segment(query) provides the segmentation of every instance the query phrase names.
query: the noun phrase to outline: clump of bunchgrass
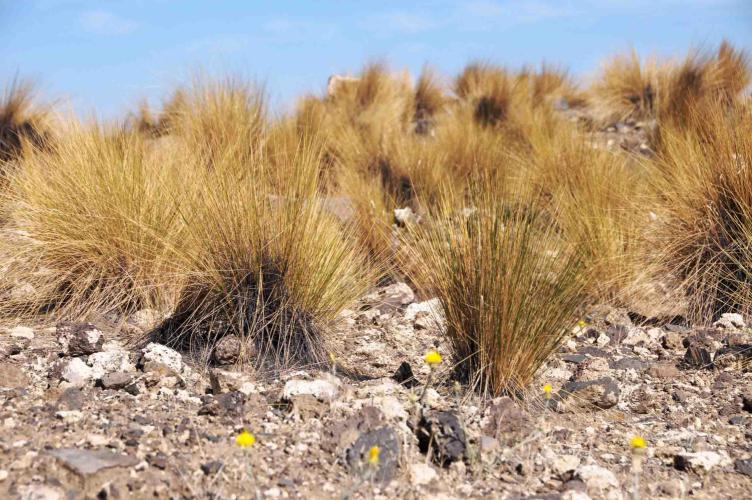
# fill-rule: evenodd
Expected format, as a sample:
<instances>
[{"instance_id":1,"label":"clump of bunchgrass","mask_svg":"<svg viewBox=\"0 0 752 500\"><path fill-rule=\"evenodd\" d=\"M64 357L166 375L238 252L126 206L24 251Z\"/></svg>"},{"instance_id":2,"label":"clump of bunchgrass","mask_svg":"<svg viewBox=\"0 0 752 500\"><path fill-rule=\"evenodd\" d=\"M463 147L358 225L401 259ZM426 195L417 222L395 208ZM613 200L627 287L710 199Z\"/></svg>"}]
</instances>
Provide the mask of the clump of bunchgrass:
<instances>
[{"instance_id":1,"label":"clump of bunchgrass","mask_svg":"<svg viewBox=\"0 0 752 500\"><path fill-rule=\"evenodd\" d=\"M695 322L706 322L726 312L749 313L752 309L752 169L752 117L747 109L738 107L729 112L719 106L701 108L694 116L695 125L688 129L669 127L664 129L662 135L663 147L657 159L656 186L662 201L658 215L659 229L655 245L662 250L659 254L662 267L667 274L676 276L684 282L688 297L688 316Z\"/></svg>"},{"instance_id":2,"label":"clump of bunchgrass","mask_svg":"<svg viewBox=\"0 0 752 500\"><path fill-rule=\"evenodd\" d=\"M528 385L536 371L557 347L576 318L576 312L582 304L583 281L581 257L578 249L561 237L546 218L535 197L526 196L501 198L492 182L480 181L471 189L467 199L470 207L463 209L453 202L438 204L425 223L411 226L405 238L404 260L413 280L426 294L438 297L444 308L448 337L454 349L454 357L459 360L459 375L475 383L482 392L516 394Z\"/></svg>"},{"instance_id":3,"label":"clump of bunchgrass","mask_svg":"<svg viewBox=\"0 0 752 500\"><path fill-rule=\"evenodd\" d=\"M217 163L198 181L201 187L186 210L188 216L187 227L192 243L179 260L187 272L187 279L172 316L161 326L159 335L168 343L206 355L218 338L231 334L241 337L254 356L241 361L261 370L325 362L329 348L326 335L340 311L360 296L373 283L374 277L359 245L350 232L324 205L318 186L323 149L320 143L301 140L295 149L277 151L274 157L262 155L249 166L232 161Z\"/></svg>"},{"instance_id":4,"label":"clump of bunchgrass","mask_svg":"<svg viewBox=\"0 0 752 500\"><path fill-rule=\"evenodd\" d=\"M43 145L49 135L48 128L48 110L35 104L34 99L34 88L31 82L15 78L6 88L0 102L0 167L4 168L5 163L18 159L23 155L25 143L37 148Z\"/></svg>"},{"instance_id":5,"label":"clump of bunchgrass","mask_svg":"<svg viewBox=\"0 0 752 500\"><path fill-rule=\"evenodd\" d=\"M3 313L22 316L50 312L63 317L78 319L94 312L130 312L147 307L164 307L178 280L173 273L170 254L183 239L178 187L190 181L183 162L158 161L139 134L111 128L72 123L68 131L49 148L35 151L26 158L10 179L5 255L11 260L5 278L8 283L15 280L29 284L36 293L18 300L12 295L3 301Z\"/></svg>"}]
</instances>

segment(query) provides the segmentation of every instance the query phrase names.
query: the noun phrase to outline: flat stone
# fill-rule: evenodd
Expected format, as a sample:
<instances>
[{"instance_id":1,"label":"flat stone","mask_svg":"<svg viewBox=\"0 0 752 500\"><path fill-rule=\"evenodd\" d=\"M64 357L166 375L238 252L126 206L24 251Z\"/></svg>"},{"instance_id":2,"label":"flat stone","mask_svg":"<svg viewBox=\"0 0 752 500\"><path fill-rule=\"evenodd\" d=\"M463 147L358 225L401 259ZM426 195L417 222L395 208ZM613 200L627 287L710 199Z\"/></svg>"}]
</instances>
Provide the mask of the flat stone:
<instances>
[{"instance_id":1,"label":"flat stone","mask_svg":"<svg viewBox=\"0 0 752 500\"><path fill-rule=\"evenodd\" d=\"M672 364L662 363L651 365L646 371L646 374L651 377L661 379L671 379L678 378L680 374L679 370Z\"/></svg>"},{"instance_id":2,"label":"flat stone","mask_svg":"<svg viewBox=\"0 0 752 500\"><path fill-rule=\"evenodd\" d=\"M13 338L17 338L30 340L34 338L34 332L31 328L23 326L16 326L8 331L9 335Z\"/></svg>"},{"instance_id":3,"label":"flat stone","mask_svg":"<svg viewBox=\"0 0 752 500\"><path fill-rule=\"evenodd\" d=\"M726 455L711 451L701 451L693 453L683 453L675 455L673 463L677 470L698 472L708 472L718 466L730 465L730 459Z\"/></svg>"},{"instance_id":4,"label":"flat stone","mask_svg":"<svg viewBox=\"0 0 752 500\"><path fill-rule=\"evenodd\" d=\"M139 461L136 457L114 453L106 450L88 450L72 448L60 448L47 452L61 462L61 464L76 474L82 477L93 475L104 469L135 466Z\"/></svg>"},{"instance_id":5,"label":"flat stone","mask_svg":"<svg viewBox=\"0 0 752 500\"><path fill-rule=\"evenodd\" d=\"M102 386L106 389L113 389L115 390L122 389L129 385L133 381L133 377L131 374L124 372L114 372L105 374L101 379Z\"/></svg>"},{"instance_id":6,"label":"flat stone","mask_svg":"<svg viewBox=\"0 0 752 500\"><path fill-rule=\"evenodd\" d=\"M122 350L114 350L110 351L104 351L95 353L88 356L88 364L92 370L92 375L94 379L99 380L109 373L122 372L136 372L135 364L131 361L129 352Z\"/></svg>"},{"instance_id":7,"label":"flat stone","mask_svg":"<svg viewBox=\"0 0 752 500\"><path fill-rule=\"evenodd\" d=\"M569 473L575 471L580 464L580 460L577 456L571 455L563 455L556 457L552 464L552 470L560 477L562 477Z\"/></svg>"},{"instance_id":8,"label":"flat stone","mask_svg":"<svg viewBox=\"0 0 752 500\"><path fill-rule=\"evenodd\" d=\"M610 377L604 377L596 380L580 381L574 381L566 383L558 394L556 399L560 401L566 398L573 400L577 406L585 406L606 409L611 408L618 403L621 392L616 382Z\"/></svg>"},{"instance_id":9,"label":"flat stone","mask_svg":"<svg viewBox=\"0 0 752 500\"><path fill-rule=\"evenodd\" d=\"M322 401L331 401L335 399L339 391L338 385L329 380L319 379L311 381L307 380L290 380L286 382L282 392L282 399L290 401L294 396L303 395L311 395Z\"/></svg>"}]
</instances>

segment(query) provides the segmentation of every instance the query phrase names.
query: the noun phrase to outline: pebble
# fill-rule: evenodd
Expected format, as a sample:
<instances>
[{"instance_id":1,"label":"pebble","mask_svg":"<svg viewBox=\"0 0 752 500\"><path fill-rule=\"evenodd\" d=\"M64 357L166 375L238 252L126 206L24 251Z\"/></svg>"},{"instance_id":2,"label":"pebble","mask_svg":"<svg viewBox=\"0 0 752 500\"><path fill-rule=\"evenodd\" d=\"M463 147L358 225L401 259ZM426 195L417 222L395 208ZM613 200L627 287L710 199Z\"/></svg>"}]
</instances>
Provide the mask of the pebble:
<instances>
[{"instance_id":1,"label":"pebble","mask_svg":"<svg viewBox=\"0 0 752 500\"><path fill-rule=\"evenodd\" d=\"M437 478L438 474L434 468L424 463L412 463L409 467L409 472L411 483L417 486L429 484Z\"/></svg>"},{"instance_id":2,"label":"pebble","mask_svg":"<svg viewBox=\"0 0 752 500\"><path fill-rule=\"evenodd\" d=\"M9 330L10 336L14 338L18 338L30 340L34 339L34 332L31 328L23 326L17 326Z\"/></svg>"}]
</instances>

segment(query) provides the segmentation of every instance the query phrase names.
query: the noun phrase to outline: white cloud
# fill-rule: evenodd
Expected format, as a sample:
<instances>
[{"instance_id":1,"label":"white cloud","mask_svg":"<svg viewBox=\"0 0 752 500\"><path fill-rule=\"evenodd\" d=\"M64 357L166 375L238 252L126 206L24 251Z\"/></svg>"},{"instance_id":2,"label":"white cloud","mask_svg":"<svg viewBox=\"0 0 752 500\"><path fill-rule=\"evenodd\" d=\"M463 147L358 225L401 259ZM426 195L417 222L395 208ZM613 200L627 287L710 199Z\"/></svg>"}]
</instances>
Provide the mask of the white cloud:
<instances>
[{"instance_id":1,"label":"white cloud","mask_svg":"<svg viewBox=\"0 0 752 500\"><path fill-rule=\"evenodd\" d=\"M94 10L83 12L80 16L80 23L85 30L92 33L100 35L122 35L130 33L136 29L137 25L134 21L120 17L110 12L102 10Z\"/></svg>"},{"instance_id":2,"label":"white cloud","mask_svg":"<svg viewBox=\"0 0 752 500\"><path fill-rule=\"evenodd\" d=\"M188 51L194 53L202 53L216 55L230 54L242 51L248 48L250 41L248 37L244 35L220 35L193 40L187 47Z\"/></svg>"}]
</instances>

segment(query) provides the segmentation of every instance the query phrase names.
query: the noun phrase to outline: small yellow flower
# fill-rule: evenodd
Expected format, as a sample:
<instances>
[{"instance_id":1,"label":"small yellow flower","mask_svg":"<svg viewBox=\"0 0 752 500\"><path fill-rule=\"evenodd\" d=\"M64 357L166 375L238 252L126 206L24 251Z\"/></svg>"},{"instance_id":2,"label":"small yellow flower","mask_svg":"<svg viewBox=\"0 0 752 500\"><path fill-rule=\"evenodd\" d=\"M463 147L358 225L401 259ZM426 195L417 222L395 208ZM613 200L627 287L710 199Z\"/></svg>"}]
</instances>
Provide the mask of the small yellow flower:
<instances>
[{"instance_id":1,"label":"small yellow flower","mask_svg":"<svg viewBox=\"0 0 752 500\"><path fill-rule=\"evenodd\" d=\"M644 438L640 436L635 436L630 439L629 443L632 449L637 450L643 449L646 448L646 442Z\"/></svg>"},{"instance_id":2,"label":"small yellow flower","mask_svg":"<svg viewBox=\"0 0 752 500\"><path fill-rule=\"evenodd\" d=\"M437 351L433 350L427 353L424 358L425 362L432 367L441 363L442 361L442 357Z\"/></svg>"},{"instance_id":3,"label":"small yellow flower","mask_svg":"<svg viewBox=\"0 0 752 500\"><path fill-rule=\"evenodd\" d=\"M368 460L371 465L378 465L379 461L380 449L378 446L372 446L369 450L369 455Z\"/></svg>"},{"instance_id":4,"label":"small yellow flower","mask_svg":"<svg viewBox=\"0 0 752 500\"><path fill-rule=\"evenodd\" d=\"M253 434L244 430L236 436L236 443L243 448L252 446L256 442L256 438Z\"/></svg>"},{"instance_id":5,"label":"small yellow flower","mask_svg":"<svg viewBox=\"0 0 752 500\"><path fill-rule=\"evenodd\" d=\"M543 387L543 391L548 397L552 391L552 386L548 383L546 383Z\"/></svg>"},{"instance_id":6,"label":"small yellow flower","mask_svg":"<svg viewBox=\"0 0 752 500\"><path fill-rule=\"evenodd\" d=\"M329 359L332 364L334 364L336 360L335 354L333 352L329 352Z\"/></svg>"}]
</instances>

